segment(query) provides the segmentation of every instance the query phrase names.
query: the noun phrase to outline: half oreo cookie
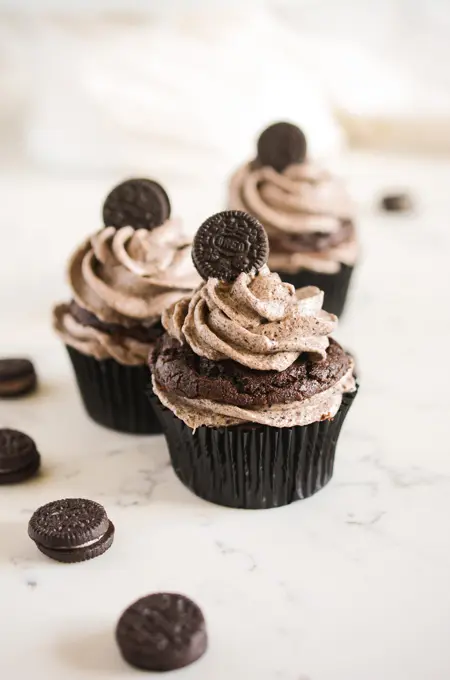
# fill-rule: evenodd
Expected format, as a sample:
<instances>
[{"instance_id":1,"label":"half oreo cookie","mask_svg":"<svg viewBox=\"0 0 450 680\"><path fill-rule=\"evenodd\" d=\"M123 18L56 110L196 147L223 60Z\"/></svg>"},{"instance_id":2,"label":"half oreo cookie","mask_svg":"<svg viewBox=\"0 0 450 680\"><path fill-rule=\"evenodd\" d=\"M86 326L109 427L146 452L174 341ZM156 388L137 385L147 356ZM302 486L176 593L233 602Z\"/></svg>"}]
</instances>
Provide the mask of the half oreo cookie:
<instances>
[{"instance_id":1,"label":"half oreo cookie","mask_svg":"<svg viewBox=\"0 0 450 680\"><path fill-rule=\"evenodd\" d=\"M150 671L170 671L184 667L196 661L205 653L207 646L207 635L204 617L199 607L190 599L182 595L171 593L156 593L143 598L134 603L122 614L116 629L116 639L123 657L131 666Z\"/></svg>"},{"instance_id":2,"label":"half oreo cookie","mask_svg":"<svg viewBox=\"0 0 450 680\"><path fill-rule=\"evenodd\" d=\"M295 163L300 163L305 160L307 148L306 138L303 132L296 126L290 123L284 122L279 122L271 125L262 132L257 143L257 159L260 165L271 166L280 173L288 166Z\"/></svg>"},{"instance_id":3,"label":"half oreo cookie","mask_svg":"<svg viewBox=\"0 0 450 680\"><path fill-rule=\"evenodd\" d=\"M269 252L268 237L263 227L256 218L242 211L231 210L218 213L210 217L202 224L197 232L193 242L192 255L194 264L201 277L206 280L211 277L228 282L234 281L241 273L255 273L261 269L267 261Z\"/></svg>"},{"instance_id":4,"label":"half oreo cookie","mask_svg":"<svg viewBox=\"0 0 450 680\"><path fill-rule=\"evenodd\" d=\"M40 456L37 450L35 443L28 435L16 430L4 428L0 430L0 484L12 484L24 481L35 475L40 466Z\"/></svg>"},{"instance_id":5,"label":"half oreo cookie","mask_svg":"<svg viewBox=\"0 0 450 680\"><path fill-rule=\"evenodd\" d=\"M28 533L40 551L49 557L60 562L73 563L88 560L103 554L112 544L114 536L114 526L109 519L103 506L93 501L79 498L69 498L48 503L37 510L32 516L29 522Z\"/></svg>"},{"instance_id":6,"label":"half oreo cookie","mask_svg":"<svg viewBox=\"0 0 450 680\"><path fill-rule=\"evenodd\" d=\"M103 205L103 217L104 225L119 228L130 226L136 229L144 229L151 230L163 224L170 216L171 208L169 198L163 187L153 180L145 179L130 179L115 187L108 195Z\"/></svg>"}]
</instances>

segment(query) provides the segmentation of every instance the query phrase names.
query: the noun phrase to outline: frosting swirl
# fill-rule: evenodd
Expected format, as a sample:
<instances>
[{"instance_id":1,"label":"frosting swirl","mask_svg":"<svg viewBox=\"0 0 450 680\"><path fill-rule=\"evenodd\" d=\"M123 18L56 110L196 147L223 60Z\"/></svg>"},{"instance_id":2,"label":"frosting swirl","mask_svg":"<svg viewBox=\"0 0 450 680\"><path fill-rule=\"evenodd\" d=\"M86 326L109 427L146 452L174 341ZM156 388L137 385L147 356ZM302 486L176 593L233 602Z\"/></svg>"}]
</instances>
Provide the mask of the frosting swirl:
<instances>
[{"instance_id":1,"label":"frosting swirl","mask_svg":"<svg viewBox=\"0 0 450 680\"><path fill-rule=\"evenodd\" d=\"M230 181L229 198L230 208L244 210L258 218L266 228L271 244L271 255L269 259L269 267L294 273L304 267L318 272L332 273L339 270L341 263L352 265L356 261L357 247L353 226L354 208L343 185L335 176L311 161L288 166L281 174L269 166L259 166L249 163L239 168Z\"/></svg>"},{"instance_id":2,"label":"frosting swirl","mask_svg":"<svg viewBox=\"0 0 450 680\"><path fill-rule=\"evenodd\" d=\"M129 336L123 335L112 335L91 326L82 325L70 314L70 304L60 304L55 307L53 317L54 328L66 344L73 347L82 353L93 357L98 360L103 360L111 358L124 365L141 365L145 363L149 352L149 345Z\"/></svg>"},{"instance_id":3,"label":"frosting swirl","mask_svg":"<svg viewBox=\"0 0 450 680\"><path fill-rule=\"evenodd\" d=\"M212 277L189 298L182 299L164 312L162 322L168 333L182 344L186 343L197 355L212 361L232 360L253 370L282 372L291 366L303 352L308 352L311 361L326 361L330 334L336 326L337 317L322 310L323 294L317 287L306 287L297 291L264 265L257 275L242 274L232 283L225 284ZM153 388L162 403L193 429L201 426L216 427L251 422L280 427L304 425L334 416L341 405L342 393L355 390L352 359L343 352L344 358L339 379L327 389L301 401L248 408L204 398L192 399L167 391L152 374Z\"/></svg>"},{"instance_id":4,"label":"frosting swirl","mask_svg":"<svg viewBox=\"0 0 450 680\"><path fill-rule=\"evenodd\" d=\"M340 380L331 388L302 401L292 402L288 404L277 404L260 408L244 408L214 401L207 399L190 399L165 392L158 384L152 375L153 390L164 406L171 410L190 427L194 430L201 426L214 427L229 426L249 422L276 427L304 426L314 422L334 418L342 402L342 395L347 392L353 392L356 388L352 365Z\"/></svg>"},{"instance_id":5,"label":"frosting swirl","mask_svg":"<svg viewBox=\"0 0 450 680\"><path fill-rule=\"evenodd\" d=\"M320 359L325 358L329 343L328 336L336 326L336 317L322 310L323 294L318 288L308 287L301 289L296 297L294 286L282 282L278 274L272 273L265 265L256 276L241 273L233 284L225 284L211 277L189 300L184 299L165 311L161 320L167 331L181 342L186 342L196 354L214 361L230 359L255 370L269 370L282 371L292 364L302 352L308 352Z\"/></svg>"},{"instance_id":6,"label":"frosting swirl","mask_svg":"<svg viewBox=\"0 0 450 680\"><path fill-rule=\"evenodd\" d=\"M101 230L78 249L70 260L68 272L70 285L77 303L106 323L117 323L126 327L136 325L137 321L148 322L161 316L164 309L182 296L184 292L195 288L201 280L192 266L190 239L180 229L180 225L174 222L168 222L153 231L143 229L136 230L131 227L116 228L110 227Z\"/></svg>"},{"instance_id":7,"label":"frosting swirl","mask_svg":"<svg viewBox=\"0 0 450 680\"><path fill-rule=\"evenodd\" d=\"M140 325L149 328L158 322L164 309L186 295L201 282L193 267L191 257L190 235L175 221L168 221L154 230L106 227L92 236L76 250L69 263L68 276L76 303L104 323L118 325L124 329L130 329ZM67 305L58 305L54 311L54 327L66 343L98 359L111 357L124 364L145 363L149 345L124 334L109 334L89 325L83 325L73 318Z\"/></svg>"}]
</instances>

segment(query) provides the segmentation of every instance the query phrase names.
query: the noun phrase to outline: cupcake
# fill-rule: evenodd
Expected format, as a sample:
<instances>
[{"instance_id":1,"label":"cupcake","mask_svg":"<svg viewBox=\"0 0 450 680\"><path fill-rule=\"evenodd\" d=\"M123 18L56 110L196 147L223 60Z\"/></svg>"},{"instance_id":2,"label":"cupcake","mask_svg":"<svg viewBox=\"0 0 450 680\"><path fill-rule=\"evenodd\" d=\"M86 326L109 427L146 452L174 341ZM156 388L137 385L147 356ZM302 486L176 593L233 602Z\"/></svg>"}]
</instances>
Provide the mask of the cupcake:
<instances>
[{"instance_id":1,"label":"cupcake","mask_svg":"<svg viewBox=\"0 0 450 680\"><path fill-rule=\"evenodd\" d=\"M154 405L166 437L174 470L182 482L198 496L221 505L242 508L268 508L285 505L312 495L324 486L332 476L336 445L341 427L356 393L352 357L330 336L336 325L336 316L322 310L323 294L317 287L305 287L297 291L267 267L268 239L262 225L253 217L240 211L227 211L213 216L201 226L194 240L193 261L204 282L193 294L175 303L164 312L162 320L166 333L159 338L150 356Z\"/></svg>"},{"instance_id":2,"label":"cupcake","mask_svg":"<svg viewBox=\"0 0 450 680\"><path fill-rule=\"evenodd\" d=\"M164 309L184 297L201 283L191 261L191 238L179 221L170 219L170 203L166 193L158 183L144 179L132 179L119 185L107 196L103 210L104 228L88 238L74 253L69 262L67 274L73 297L69 302L57 305L53 312L54 327L66 346L73 366L83 402L88 413L97 423L116 430L132 433L155 433L160 431L159 423L152 410L147 395L150 378L147 363L149 351L162 333L161 316Z\"/></svg>"},{"instance_id":3,"label":"cupcake","mask_svg":"<svg viewBox=\"0 0 450 680\"><path fill-rule=\"evenodd\" d=\"M239 168L232 177L229 186L229 208L249 212L263 224L268 234L270 245L269 265L272 271L278 272L284 281L292 284L297 288L312 284L324 291L324 305L326 310L340 317L344 308L351 277L358 253L354 223L354 208L342 183L334 175L307 156L307 146L305 136L299 128L289 123L277 123L267 128L260 136L257 145L257 158Z\"/></svg>"}]
</instances>

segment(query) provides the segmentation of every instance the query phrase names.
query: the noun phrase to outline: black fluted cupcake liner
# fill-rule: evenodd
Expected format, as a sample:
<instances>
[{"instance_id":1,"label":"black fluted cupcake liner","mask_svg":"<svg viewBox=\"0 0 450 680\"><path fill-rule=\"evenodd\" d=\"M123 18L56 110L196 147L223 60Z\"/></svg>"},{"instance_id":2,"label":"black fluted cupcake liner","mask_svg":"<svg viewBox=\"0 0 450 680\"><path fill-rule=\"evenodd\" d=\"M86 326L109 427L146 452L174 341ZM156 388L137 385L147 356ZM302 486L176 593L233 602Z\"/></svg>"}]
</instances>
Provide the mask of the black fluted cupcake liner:
<instances>
[{"instance_id":1,"label":"black fluted cupcake liner","mask_svg":"<svg viewBox=\"0 0 450 680\"><path fill-rule=\"evenodd\" d=\"M73 365L77 382L86 411L93 420L99 424L111 429L132 434L161 434L161 427L149 401L148 396L150 373L147 365L131 366L122 365L113 359L98 360L82 353L70 346L66 346Z\"/></svg>"},{"instance_id":2,"label":"black fluted cupcake liner","mask_svg":"<svg viewBox=\"0 0 450 680\"><path fill-rule=\"evenodd\" d=\"M321 289L324 293L324 300L323 309L338 316L342 315L344 309L347 296L354 267L342 264L339 271L332 274L316 272L311 270L303 269L294 274L278 270L277 271L283 281L291 284L298 288L306 286L315 286Z\"/></svg>"},{"instance_id":3,"label":"black fluted cupcake liner","mask_svg":"<svg viewBox=\"0 0 450 680\"><path fill-rule=\"evenodd\" d=\"M227 427L212 428L200 427L195 432L163 405L154 394L152 399L153 407L159 418L166 438L174 471L185 486L198 496L208 501L225 506L244 509L259 509L280 507L311 496L324 487L332 477L336 447L340 431L349 409L356 395L356 392L344 394L341 406L333 419L296 427L280 428L248 423Z\"/></svg>"}]
</instances>

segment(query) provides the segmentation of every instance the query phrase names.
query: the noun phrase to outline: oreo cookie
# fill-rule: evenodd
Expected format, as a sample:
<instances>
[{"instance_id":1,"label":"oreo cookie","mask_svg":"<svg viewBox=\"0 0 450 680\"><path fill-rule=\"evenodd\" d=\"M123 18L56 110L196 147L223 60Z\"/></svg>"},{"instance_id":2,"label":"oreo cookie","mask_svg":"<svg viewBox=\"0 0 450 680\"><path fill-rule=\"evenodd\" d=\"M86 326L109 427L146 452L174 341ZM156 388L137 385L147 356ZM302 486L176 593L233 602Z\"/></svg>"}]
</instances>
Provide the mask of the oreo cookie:
<instances>
[{"instance_id":1,"label":"oreo cookie","mask_svg":"<svg viewBox=\"0 0 450 680\"><path fill-rule=\"evenodd\" d=\"M389 194L384 195L380 203L382 209L388 212L408 212L412 211L413 207L413 201L411 197L408 193L404 192L395 193Z\"/></svg>"},{"instance_id":2,"label":"oreo cookie","mask_svg":"<svg viewBox=\"0 0 450 680\"><path fill-rule=\"evenodd\" d=\"M204 280L211 277L228 282L234 281L241 273L254 273L260 270L267 262L269 251L269 247L267 235L263 227L256 218L242 211L232 210L215 214L206 220L200 227L195 236L192 249L192 256L195 267Z\"/></svg>"},{"instance_id":3,"label":"oreo cookie","mask_svg":"<svg viewBox=\"0 0 450 680\"><path fill-rule=\"evenodd\" d=\"M109 519L103 506L93 501L79 498L69 498L48 503L37 510L30 519L28 527L28 535L36 544L39 550L47 556L60 562L73 563L88 560L103 554L112 544L114 537L114 526Z\"/></svg>"},{"instance_id":4,"label":"oreo cookie","mask_svg":"<svg viewBox=\"0 0 450 680\"><path fill-rule=\"evenodd\" d=\"M24 481L35 475L39 469L40 465L40 456L38 452L34 441L27 435L19 431L5 428L0 430L0 484L12 484Z\"/></svg>"},{"instance_id":5,"label":"oreo cookie","mask_svg":"<svg viewBox=\"0 0 450 680\"><path fill-rule=\"evenodd\" d=\"M130 226L136 229L144 229L151 230L161 225L169 218L171 210L170 202L167 193L157 182L147 179L130 179L116 186L108 195L103 205L103 217L104 225L119 228L126 226Z\"/></svg>"},{"instance_id":6,"label":"oreo cookie","mask_svg":"<svg viewBox=\"0 0 450 680\"><path fill-rule=\"evenodd\" d=\"M182 595L171 593L156 593L143 598L134 603L124 612L119 620L116 631L116 639L123 657L129 664L137 668L150 671L169 671L185 667L199 659L207 650L207 635L204 617L199 607L190 599Z\"/></svg>"},{"instance_id":7,"label":"oreo cookie","mask_svg":"<svg viewBox=\"0 0 450 680\"><path fill-rule=\"evenodd\" d=\"M257 143L257 159L260 165L272 167L280 173L288 166L295 163L301 163L305 160L307 148L306 138L303 132L296 126L290 123L284 122L280 122L271 125L262 132Z\"/></svg>"},{"instance_id":8,"label":"oreo cookie","mask_svg":"<svg viewBox=\"0 0 450 680\"><path fill-rule=\"evenodd\" d=\"M37 382L37 376L33 365L30 360L22 358L6 358L0 360L0 397L7 398L11 397L22 396L31 392L36 388Z\"/></svg>"}]
</instances>

